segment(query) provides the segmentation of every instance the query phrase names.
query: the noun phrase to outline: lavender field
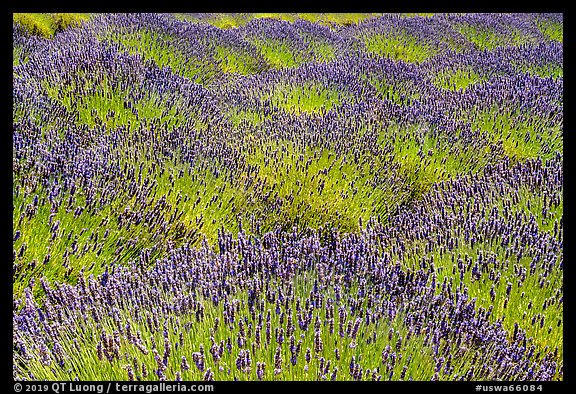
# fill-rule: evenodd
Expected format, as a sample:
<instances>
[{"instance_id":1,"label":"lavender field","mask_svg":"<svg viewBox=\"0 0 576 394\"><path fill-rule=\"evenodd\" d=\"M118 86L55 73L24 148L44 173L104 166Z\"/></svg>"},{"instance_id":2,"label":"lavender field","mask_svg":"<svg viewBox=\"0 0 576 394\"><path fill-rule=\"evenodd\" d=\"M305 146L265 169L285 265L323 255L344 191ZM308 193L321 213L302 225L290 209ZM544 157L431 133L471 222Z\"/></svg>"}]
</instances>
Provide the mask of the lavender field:
<instances>
[{"instance_id":1,"label":"lavender field","mask_svg":"<svg viewBox=\"0 0 576 394\"><path fill-rule=\"evenodd\" d=\"M563 380L563 14L93 14L48 28L47 15L15 15L13 25L13 377L17 380L457 380L538 381Z\"/></svg>"}]
</instances>

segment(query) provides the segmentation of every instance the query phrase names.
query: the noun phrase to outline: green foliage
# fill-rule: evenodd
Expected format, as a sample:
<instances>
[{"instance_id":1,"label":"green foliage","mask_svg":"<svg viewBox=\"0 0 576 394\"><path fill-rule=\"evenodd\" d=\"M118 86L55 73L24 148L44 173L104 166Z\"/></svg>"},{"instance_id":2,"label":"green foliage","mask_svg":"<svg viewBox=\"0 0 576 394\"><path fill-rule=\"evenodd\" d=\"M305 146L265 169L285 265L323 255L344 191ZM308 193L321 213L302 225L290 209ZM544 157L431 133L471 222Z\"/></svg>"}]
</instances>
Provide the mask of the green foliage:
<instances>
[{"instance_id":1,"label":"green foliage","mask_svg":"<svg viewBox=\"0 0 576 394\"><path fill-rule=\"evenodd\" d=\"M113 31L101 36L102 40L112 40L123 44L126 48L128 53L133 54L139 54L145 58L151 60L160 67L168 67L176 74L186 77L199 84L208 84L219 74L219 70L217 66L211 62L207 62L206 59L196 58L188 54L183 53L170 44L171 40L177 39L177 37L173 37L150 30L142 30L133 32Z\"/></svg>"},{"instance_id":2,"label":"green foliage","mask_svg":"<svg viewBox=\"0 0 576 394\"><path fill-rule=\"evenodd\" d=\"M529 44L537 43L537 37L522 33L518 30L511 27L506 27L507 33L499 33L489 28L483 26L467 25L461 25L455 26L456 30L463 34L466 39L474 44L477 49L482 50L492 50L498 47L509 45L514 46L519 46Z\"/></svg>"},{"instance_id":3,"label":"green foliage","mask_svg":"<svg viewBox=\"0 0 576 394\"><path fill-rule=\"evenodd\" d=\"M300 19L306 20L315 23L320 23L328 26L337 25L348 25L357 24L364 20L382 14L376 13L298 13L297 16Z\"/></svg>"},{"instance_id":4,"label":"green foliage","mask_svg":"<svg viewBox=\"0 0 576 394\"><path fill-rule=\"evenodd\" d=\"M14 249L19 250L24 244L25 252L16 262L18 268L14 275L14 295L21 295L32 279L42 276L51 281L75 283L79 276L91 274L98 275L110 264L124 264L138 257L143 249L153 250L152 256L157 259L163 256L169 243L178 246L186 242L197 246L205 236L212 242L216 241L217 231L223 226L234 230L236 225L234 211L246 209L243 189L231 187L230 181L207 170L195 170L183 165L171 167L165 171L151 164L149 148L141 146L139 152L134 152L134 146L119 147L118 158L120 165L129 164L137 168L142 163L141 175L126 184L124 191L113 196L89 195L82 188L63 202L54 213L45 189L41 187L24 199L21 193L16 193L13 199L14 215L14 230L19 229L22 235L14 244ZM149 185L149 192L145 198L129 192L136 183L142 183L144 179ZM119 211L125 218L139 213L151 216L154 220L135 223L117 218ZM30 218L25 213L36 193L39 197L39 205L36 214ZM77 215L76 208L88 206L87 201L101 201ZM52 237L51 228L58 220L60 224L57 236ZM52 257L43 264L43 259L49 253ZM95 247L85 249L89 245L95 245L94 239L99 239ZM157 225L164 221L167 225L163 229ZM221 198L213 199L214 194ZM162 246L155 245L158 240Z\"/></svg>"},{"instance_id":5,"label":"green foliage","mask_svg":"<svg viewBox=\"0 0 576 394\"><path fill-rule=\"evenodd\" d=\"M274 89L272 95L263 98L270 100L273 105L288 112L297 113L305 112L310 113L323 111L327 111L338 105L349 96L344 92L326 87L320 84L314 83L308 83L300 85L292 85L278 84Z\"/></svg>"},{"instance_id":6,"label":"green foliage","mask_svg":"<svg viewBox=\"0 0 576 394\"><path fill-rule=\"evenodd\" d=\"M228 111L228 117L234 127L236 128L240 126L245 122L252 125L258 125L262 123L265 119L264 115L257 111L248 109L243 109L233 108Z\"/></svg>"},{"instance_id":7,"label":"green foliage","mask_svg":"<svg viewBox=\"0 0 576 394\"><path fill-rule=\"evenodd\" d=\"M222 29L226 29L235 28L246 24L247 20L241 17L233 17L226 15L222 15L211 20L210 23L217 27Z\"/></svg>"},{"instance_id":8,"label":"green foliage","mask_svg":"<svg viewBox=\"0 0 576 394\"><path fill-rule=\"evenodd\" d=\"M417 200L430 189L433 184L478 171L489 163L493 162L498 157L487 147L481 151L478 147L472 147L458 140L450 141L446 136L434 131L428 124L417 124L410 126L391 125L380 134L379 141L385 150L392 150L394 161L398 164L399 172L402 176L405 187L409 192L411 201Z\"/></svg>"},{"instance_id":9,"label":"green foliage","mask_svg":"<svg viewBox=\"0 0 576 394\"><path fill-rule=\"evenodd\" d=\"M463 90L467 89L472 84L481 82L487 79L480 76L480 75L470 68L459 68L455 70L441 70L433 81L436 86L440 88L454 91L462 89Z\"/></svg>"},{"instance_id":10,"label":"green foliage","mask_svg":"<svg viewBox=\"0 0 576 394\"><path fill-rule=\"evenodd\" d=\"M227 73L237 73L243 75L255 74L262 71L263 67L259 64L258 59L246 52L234 48L222 46L216 46L214 59L219 63L221 70Z\"/></svg>"},{"instance_id":11,"label":"green foliage","mask_svg":"<svg viewBox=\"0 0 576 394\"><path fill-rule=\"evenodd\" d=\"M436 51L422 43L417 42L415 38L408 35L392 35L374 34L365 38L364 43L368 52L376 54L396 60L401 60L413 63L420 63L434 55Z\"/></svg>"},{"instance_id":12,"label":"green foliage","mask_svg":"<svg viewBox=\"0 0 576 394\"><path fill-rule=\"evenodd\" d=\"M250 14L240 13L224 14L226 13L213 13L208 16L204 16L200 17L188 14L180 13L173 13L174 17L179 20L197 23L206 23L222 29L227 29L234 28L245 25L252 18Z\"/></svg>"},{"instance_id":13,"label":"green foliage","mask_svg":"<svg viewBox=\"0 0 576 394\"><path fill-rule=\"evenodd\" d=\"M399 105L404 105L407 100L418 100L421 96L418 86L412 80L406 79L387 79L377 75L364 75L363 78L367 80L380 94L380 98L390 100Z\"/></svg>"},{"instance_id":14,"label":"green foliage","mask_svg":"<svg viewBox=\"0 0 576 394\"><path fill-rule=\"evenodd\" d=\"M56 30L56 26L53 19L51 18L49 14L35 13L14 13L13 16L13 20L21 25L25 27L29 34L39 36L46 38L50 38L55 34Z\"/></svg>"},{"instance_id":15,"label":"green foliage","mask_svg":"<svg viewBox=\"0 0 576 394\"><path fill-rule=\"evenodd\" d=\"M563 42L563 24L561 23L544 18L540 17L537 21L537 25L541 32L547 39L557 41L561 43Z\"/></svg>"},{"instance_id":16,"label":"green foliage","mask_svg":"<svg viewBox=\"0 0 576 394\"><path fill-rule=\"evenodd\" d=\"M524 72L534 76L538 76L544 78L550 78L557 79L563 77L563 65L555 62L549 62L538 64L528 64L521 62L517 62L519 63L513 65L518 72Z\"/></svg>"},{"instance_id":17,"label":"green foliage","mask_svg":"<svg viewBox=\"0 0 576 394\"><path fill-rule=\"evenodd\" d=\"M294 22L299 19L328 26L357 24L366 19L383 14L379 13L214 13L207 16L198 17L189 14L175 13L174 15L177 19L182 20L199 23L207 23L222 29L234 28L245 25L251 20L264 18L290 22Z\"/></svg>"},{"instance_id":18,"label":"green foliage","mask_svg":"<svg viewBox=\"0 0 576 394\"><path fill-rule=\"evenodd\" d=\"M143 98L136 100L130 97L130 92L112 86L107 77L96 78L83 72L78 72L84 84L71 83L59 85L48 82L43 83L49 97L60 101L67 110L76 115L77 123L87 125L92 128L97 125L105 125L107 130L113 130L118 127L125 126L131 130L154 123L160 123L169 128L185 124L195 119L178 111L177 103L172 102L170 106L166 105L165 99L155 92L147 92ZM196 120L195 127L203 127Z\"/></svg>"},{"instance_id":19,"label":"green foliage","mask_svg":"<svg viewBox=\"0 0 576 394\"><path fill-rule=\"evenodd\" d=\"M273 68L295 68L309 61L326 62L332 60L336 57L336 49L329 43L304 33L301 36L307 48L305 51L299 51L292 48L285 42L277 40L268 39L264 40L255 40L254 43L262 56Z\"/></svg>"},{"instance_id":20,"label":"green foliage","mask_svg":"<svg viewBox=\"0 0 576 394\"><path fill-rule=\"evenodd\" d=\"M305 35L303 37L308 46L308 47L312 54L314 60L320 62L327 62L332 60L336 58L336 49L330 44L321 40Z\"/></svg>"},{"instance_id":21,"label":"green foliage","mask_svg":"<svg viewBox=\"0 0 576 394\"><path fill-rule=\"evenodd\" d=\"M14 67L19 65L21 62L22 49L16 46L13 46L13 65Z\"/></svg>"},{"instance_id":22,"label":"green foliage","mask_svg":"<svg viewBox=\"0 0 576 394\"><path fill-rule=\"evenodd\" d=\"M303 55L294 51L287 43L276 40L269 39L267 40L256 40L254 43L265 60L274 68L293 68L299 66L305 62Z\"/></svg>"},{"instance_id":23,"label":"green foliage","mask_svg":"<svg viewBox=\"0 0 576 394\"><path fill-rule=\"evenodd\" d=\"M562 151L563 144L562 140L563 126L552 119L546 119L541 115L520 112L494 107L490 110L476 112L468 118L473 128L486 132L492 142L501 144L506 155L516 162L520 162L530 158L537 158L548 159L554 156L556 151Z\"/></svg>"},{"instance_id":24,"label":"green foliage","mask_svg":"<svg viewBox=\"0 0 576 394\"><path fill-rule=\"evenodd\" d=\"M81 22L86 20L89 18L88 14L76 13L14 13L13 18L14 22L18 23L26 28L29 34L49 38L53 37L57 32L62 31L70 27L78 26Z\"/></svg>"},{"instance_id":25,"label":"green foliage","mask_svg":"<svg viewBox=\"0 0 576 394\"><path fill-rule=\"evenodd\" d=\"M435 15L435 13L401 13L400 15L404 17L431 17Z\"/></svg>"},{"instance_id":26,"label":"green foliage","mask_svg":"<svg viewBox=\"0 0 576 394\"><path fill-rule=\"evenodd\" d=\"M286 13L253 13L251 16L256 19L266 18L270 19L281 20L291 22L295 22L296 18L294 14Z\"/></svg>"},{"instance_id":27,"label":"green foliage","mask_svg":"<svg viewBox=\"0 0 576 394\"><path fill-rule=\"evenodd\" d=\"M385 215L407 193L401 189L401 185L375 182L369 175L370 169L377 166L378 158L367 155L351 161L328 150L311 147L299 148L288 141L279 141L259 146L248 151L247 163L258 167L258 184L262 184L261 192L253 193L257 202L253 213L264 221L263 231L273 229L278 225L285 229L290 229L295 225L300 229L309 227L317 228L328 223L346 231L354 231L357 227L359 219L366 221L372 216ZM270 213L265 209L275 201L280 201L279 208Z\"/></svg>"},{"instance_id":28,"label":"green foliage","mask_svg":"<svg viewBox=\"0 0 576 394\"><path fill-rule=\"evenodd\" d=\"M79 26L81 22L88 19L88 14L66 13L55 13L51 14L56 26L56 31L62 31L68 28L73 27Z\"/></svg>"},{"instance_id":29,"label":"green foliage","mask_svg":"<svg viewBox=\"0 0 576 394\"><path fill-rule=\"evenodd\" d=\"M434 240L409 242L404 246L408 252L402 257L403 265L408 268L417 268L422 266L422 260L433 261L439 282L447 281L452 282L454 286L466 285L470 298L475 298L477 306L487 309L493 304L492 323L501 319L505 328L512 334L515 322L528 333L529 343L537 346L538 351L559 347L559 359L562 359L563 347L562 321L563 317L563 306L560 300L563 277L563 271L559 264L561 260L549 262L554 265L550 272L542 265L530 266L539 251L531 249L527 250L521 258L510 252L510 248L494 241L484 241L481 235L477 234L477 241L466 240L461 232L454 228L450 236L458 240L457 246L450 251L435 246ZM540 188L531 189L524 187L516 190L512 188L506 189L508 198L504 197L495 201L493 207L500 215L507 209L512 215L533 216L540 230L553 234L554 223L558 224L563 215L563 199L561 193L559 203L544 214L542 208L547 197ZM473 276L469 261L475 262L481 253L484 262L480 268L481 276ZM469 207L456 205L450 214L467 216ZM491 208L487 208L484 220L489 221L497 220L491 214ZM496 275L500 278L494 288L494 299L491 295L493 279ZM508 282L512 284L510 296L505 295ZM422 251L426 249L426 243L431 248L424 257ZM458 260L463 262L463 266L458 268ZM543 317L545 323L541 328L540 321ZM392 257L396 256L393 248L391 248ZM472 199L469 205L474 204Z\"/></svg>"}]
</instances>

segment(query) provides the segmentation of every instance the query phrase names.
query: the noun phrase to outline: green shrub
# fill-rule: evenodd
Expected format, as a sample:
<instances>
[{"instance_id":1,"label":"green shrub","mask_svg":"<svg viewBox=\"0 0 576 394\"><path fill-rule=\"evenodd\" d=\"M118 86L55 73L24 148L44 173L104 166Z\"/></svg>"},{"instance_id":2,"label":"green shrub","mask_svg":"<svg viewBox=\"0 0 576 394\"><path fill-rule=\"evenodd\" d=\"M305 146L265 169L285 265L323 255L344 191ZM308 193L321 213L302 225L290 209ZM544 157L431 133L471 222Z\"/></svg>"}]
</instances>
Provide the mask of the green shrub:
<instances>
[{"instance_id":1,"label":"green shrub","mask_svg":"<svg viewBox=\"0 0 576 394\"><path fill-rule=\"evenodd\" d=\"M21 24L30 34L48 38L53 36L56 28L52 18L49 17L48 14L36 13L14 13L13 16L13 20L17 23Z\"/></svg>"},{"instance_id":2,"label":"green shrub","mask_svg":"<svg viewBox=\"0 0 576 394\"><path fill-rule=\"evenodd\" d=\"M74 13L14 13L13 18L14 22L18 23L24 27L30 34L46 38L51 38L58 32L62 31L70 27L78 25L81 22L88 19L88 14Z\"/></svg>"},{"instance_id":3,"label":"green shrub","mask_svg":"<svg viewBox=\"0 0 576 394\"><path fill-rule=\"evenodd\" d=\"M79 25L83 21L88 19L87 14L69 13L54 13L56 14L51 14L56 26L56 32L62 31L70 27L74 27Z\"/></svg>"}]
</instances>

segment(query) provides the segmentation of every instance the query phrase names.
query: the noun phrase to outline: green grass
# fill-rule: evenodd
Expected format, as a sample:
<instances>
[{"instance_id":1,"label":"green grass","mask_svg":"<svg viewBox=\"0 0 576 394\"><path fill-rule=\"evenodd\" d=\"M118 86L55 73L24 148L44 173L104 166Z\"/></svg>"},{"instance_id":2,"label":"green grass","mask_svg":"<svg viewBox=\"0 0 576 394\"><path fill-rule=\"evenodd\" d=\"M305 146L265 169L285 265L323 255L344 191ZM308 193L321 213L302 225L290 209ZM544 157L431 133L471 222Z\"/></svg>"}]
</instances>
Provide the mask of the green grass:
<instances>
[{"instance_id":1,"label":"green grass","mask_svg":"<svg viewBox=\"0 0 576 394\"><path fill-rule=\"evenodd\" d=\"M296 16L294 14L288 13L254 13L253 12L252 17L256 19L263 19L261 18L273 19L283 21L293 22L296 20Z\"/></svg>"},{"instance_id":2,"label":"green grass","mask_svg":"<svg viewBox=\"0 0 576 394\"><path fill-rule=\"evenodd\" d=\"M209 23L219 28L223 29L227 29L236 28L245 25L249 19L241 15L234 16L232 15L220 14L213 18L209 19Z\"/></svg>"},{"instance_id":3,"label":"green grass","mask_svg":"<svg viewBox=\"0 0 576 394\"><path fill-rule=\"evenodd\" d=\"M246 192L226 176L218 176L210 171L200 170L193 171L189 174L185 171L180 177L175 176L180 170L184 171L184 166L181 168L175 167L171 173L164 173L161 177L156 176L160 192L167 195L171 192L167 200L171 204L182 214L178 219L183 225L186 234L194 234L196 241L201 241L204 235L210 242L215 242L219 228L225 227L231 231L237 231L235 213L246 209ZM186 239L194 244L200 243L194 242L194 238ZM174 180L170 182L172 172ZM184 200L178 198L179 194Z\"/></svg>"},{"instance_id":4,"label":"green grass","mask_svg":"<svg viewBox=\"0 0 576 394\"><path fill-rule=\"evenodd\" d=\"M309 48L315 61L322 62L327 62L336 59L336 49L329 43L319 39L312 37L304 35L303 37Z\"/></svg>"},{"instance_id":5,"label":"green grass","mask_svg":"<svg viewBox=\"0 0 576 394\"><path fill-rule=\"evenodd\" d=\"M20 239L14 243L14 248L19 251L23 244L27 246L25 253L15 261L19 267L14 277L13 291L15 295L21 295L25 287L29 284L31 279L43 276L52 281L75 282L81 272L100 274L107 263L122 263L138 256L138 251L147 246L152 246L150 235L143 225L136 228L122 229L114 219L117 214L113 209L122 209L122 202L117 200L102 208L95 215L91 215L87 209L77 217L74 212L77 207L85 207L86 197L80 194L69 199L70 203L61 205L56 211L52 221L48 220L51 214L51 205L46 200L46 191L38 190L41 203L37 210L37 214L30 218L25 216L22 222L15 219L14 232L18 229L22 234ZM25 211L26 206L31 203L32 197L24 200L21 195L13 198L14 210L14 217L19 218ZM140 238L138 248L127 248L120 253L117 248L117 241L132 239L133 237ZM85 250L85 245L90 243L89 239L97 235L100 240L98 247ZM59 220L60 227L52 239L51 228ZM123 206L128 206L133 202L128 199ZM77 242L77 249L73 249L73 242ZM49 260L44 262L49 253ZM104 235L108 229L106 237Z\"/></svg>"},{"instance_id":6,"label":"green grass","mask_svg":"<svg viewBox=\"0 0 576 394\"><path fill-rule=\"evenodd\" d=\"M431 17L435 15L435 13L401 13L400 15L404 17Z\"/></svg>"},{"instance_id":7,"label":"green grass","mask_svg":"<svg viewBox=\"0 0 576 394\"><path fill-rule=\"evenodd\" d=\"M167 107L159 95L155 95L147 99L139 101L135 107L135 112L123 106L124 101L121 92L115 92L111 96L98 94L90 96L84 97L81 104L77 106L80 118L80 123L86 124L90 127L103 123L107 125L107 129L112 130L120 126L127 126L133 130L137 127L149 124L149 120L158 120L171 128L178 125L182 125L186 123L186 117L183 113L177 114L177 107Z\"/></svg>"},{"instance_id":8,"label":"green grass","mask_svg":"<svg viewBox=\"0 0 576 394\"><path fill-rule=\"evenodd\" d=\"M340 25L348 25L357 24L369 18L381 15L380 13L298 13L297 16L300 19L306 20L315 23L320 23L329 26L333 24Z\"/></svg>"},{"instance_id":9,"label":"green grass","mask_svg":"<svg viewBox=\"0 0 576 394\"><path fill-rule=\"evenodd\" d=\"M196 17L189 15L175 12L174 17L179 20L200 23L207 23L219 28L224 29L235 28L246 25L251 19L260 19L264 18L285 21L292 23L300 19L328 26L337 25L346 25L357 24L366 19L383 14L379 13L231 13L214 13L210 16Z\"/></svg>"},{"instance_id":10,"label":"green grass","mask_svg":"<svg viewBox=\"0 0 576 394\"><path fill-rule=\"evenodd\" d=\"M177 20L194 23L201 23L210 24L221 29L231 29L246 25L252 18L251 14L243 13L213 13L208 16L197 17L193 15L181 13L173 13L173 15Z\"/></svg>"},{"instance_id":11,"label":"green grass","mask_svg":"<svg viewBox=\"0 0 576 394\"><path fill-rule=\"evenodd\" d=\"M328 223L337 226L345 231L354 231L357 227L359 219L367 221L370 216L380 215L384 218L387 210L407 194L398 184L374 183L374 178L370 176L370 169L377 165L378 158L362 157L356 162L348 161L328 150L309 147L299 148L287 141L257 146L247 152L247 163L257 166L262 191L254 193L258 198L255 207L262 210L255 215L263 219L263 231L275 228L277 224L286 229L291 229L294 225L305 230L307 227L318 228ZM277 207L271 212L266 211L271 205ZM281 204L273 204L277 199Z\"/></svg>"},{"instance_id":12,"label":"green grass","mask_svg":"<svg viewBox=\"0 0 576 394\"><path fill-rule=\"evenodd\" d=\"M56 26L53 19L48 14L38 13L14 13L13 16L13 20L21 25L25 27L29 34L49 38L54 35L56 30Z\"/></svg>"},{"instance_id":13,"label":"green grass","mask_svg":"<svg viewBox=\"0 0 576 394\"><path fill-rule=\"evenodd\" d=\"M285 42L273 39L264 39L254 40L253 44L257 47L260 54L271 67L279 69L282 68L292 68L297 67L309 61L326 62L335 59L336 55L336 49L329 43L305 33L301 33L301 37L307 47L304 51L297 50L291 47Z\"/></svg>"},{"instance_id":14,"label":"green grass","mask_svg":"<svg viewBox=\"0 0 576 394\"><path fill-rule=\"evenodd\" d=\"M233 108L228 111L228 117L232 124L234 128L238 128L244 122L253 125L259 125L265 120L265 116L261 113L257 111L249 109L243 109Z\"/></svg>"},{"instance_id":15,"label":"green grass","mask_svg":"<svg viewBox=\"0 0 576 394\"><path fill-rule=\"evenodd\" d=\"M474 44L476 48L481 50L486 49L490 50L502 45L501 38L495 33L490 29L480 27L476 27L471 25L462 25L456 29L465 36L467 40L468 40Z\"/></svg>"},{"instance_id":16,"label":"green grass","mask_svg":"<svg viewBox=\"0 0 576 394\"><path fill-rule=\"evenodd\" d=\"M25 62L25 59L22 59L23 52L21 48L17 46L13 46L13 67L17 66L20 64Z\"/></svg>"}]
</instances>

